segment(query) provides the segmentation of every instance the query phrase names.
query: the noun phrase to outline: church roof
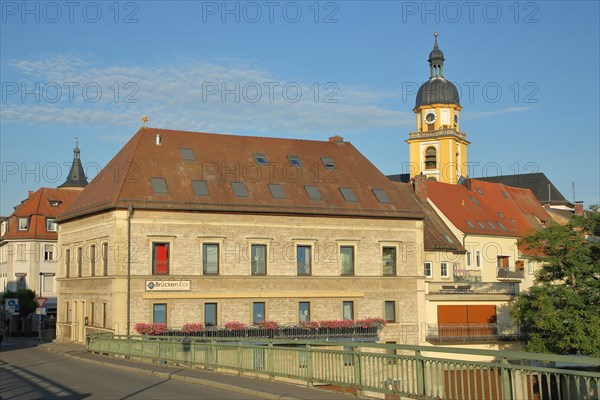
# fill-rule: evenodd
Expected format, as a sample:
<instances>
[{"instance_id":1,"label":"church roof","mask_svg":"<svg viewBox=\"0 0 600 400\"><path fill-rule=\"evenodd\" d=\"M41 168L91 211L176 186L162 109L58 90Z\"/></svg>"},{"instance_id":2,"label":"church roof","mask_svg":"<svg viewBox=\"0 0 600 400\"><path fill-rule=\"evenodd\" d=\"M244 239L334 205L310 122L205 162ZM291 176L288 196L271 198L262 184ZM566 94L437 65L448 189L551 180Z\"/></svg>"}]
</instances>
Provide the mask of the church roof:
<instances>
[{"instance_id":1,"label":"church roof","mask_svg":"<svg viewBox=\"0 0 600 400\"><path fill-rule=\"evenodd\" d=\"M80 150L77 144L73 151L74 155L72 163L69 174L66 180L59 188L78 188L85 187L88 183L80 158Z\"/></svg>"},{"instance_id":2,"label":"church roof","mask_svg":"<svg viewBox=\"0 0 600 400\"><path fill-rule=\"evenodd\" d=\"M485 177L475 178L478 180L499 183L509 186L531 190L540 203L545 204L550 204L571 205L571 203L566 199L546 176L543 172L538 173L516 174L508 175ZM550 196L549 198L548 185L550 185Z\"/></svg>"},{"instance_id":3,"label":"church roof","mask_svg":"<svg viewBox=\"0 0 600 400\"><path fill-rule=\"evenodd\" d=\"M337 136L327 141L301 140L177 131L144 127L140 129L86 188L59 220L65 220L107 210L129 207L166 210L261 213L421 219L424 215L409 192L396 190L393 184L350 143Z\"/></svg>"},{"instance_id":4,"label":"church roof","mask_svg":"<svg viewBox=\"0 0 600 400\"><path fill-rule=\"evenodd\" d=\"M415 108L422 105L437 104L441 103L444 104L453 104L460 105L460 101L458 91L455 85L451 82L442 77L433 77L424 83L419 89L416 97Z\"/></svg>"}]
</instances>

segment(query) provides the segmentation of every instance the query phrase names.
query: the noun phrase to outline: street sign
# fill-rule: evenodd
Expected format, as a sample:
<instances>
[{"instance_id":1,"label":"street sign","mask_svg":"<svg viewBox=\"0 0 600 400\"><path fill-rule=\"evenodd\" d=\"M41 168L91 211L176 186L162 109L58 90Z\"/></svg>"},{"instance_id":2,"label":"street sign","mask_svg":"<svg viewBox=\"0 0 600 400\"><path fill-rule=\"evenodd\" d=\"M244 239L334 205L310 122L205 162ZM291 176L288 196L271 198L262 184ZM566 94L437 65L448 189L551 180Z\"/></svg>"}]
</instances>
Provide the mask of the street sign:
<instances>
[{"instance_id":1,"label":"street sign","mask_svg":"<svg viewBox=\"0 0 600 400\"><path fill-rule=\"evenodd\" d=\"M19 300L17 299L6 299L5 302L5 306L7 311L12 314L19 310Z\"/></svg>"},{"instance_id":2,"label":"street sign","mask_svg":"<svg viewBox=\"0 0 600 400\"><path fill-rule=\"evenodd\" d=\"M40 307L36 308L36 314L41 315L47 315L47 307Z\"/></svg>"},{"instance_id":3,"label":"street sign","mask_svg":"<svg viewBox=\"0 0 600 400\"><path fill-rule=\"evenodd\" d=\"M47 298L43 297L37 297L34 299L39 308L44 307L44 306L47 300Z\"/></svg>"}]
</instances>

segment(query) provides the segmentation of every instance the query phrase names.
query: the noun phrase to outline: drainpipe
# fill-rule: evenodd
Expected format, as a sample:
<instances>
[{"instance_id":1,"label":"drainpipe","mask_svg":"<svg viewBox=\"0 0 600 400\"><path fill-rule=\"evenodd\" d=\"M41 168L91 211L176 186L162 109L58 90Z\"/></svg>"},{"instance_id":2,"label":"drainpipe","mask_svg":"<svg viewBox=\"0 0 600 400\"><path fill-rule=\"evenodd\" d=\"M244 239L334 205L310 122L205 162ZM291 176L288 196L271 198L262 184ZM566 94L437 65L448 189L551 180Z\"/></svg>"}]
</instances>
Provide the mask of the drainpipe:
<instances>
[{"instance_id":1,"label":"drainpipe","mask_svg":"<svg viewBox=\"0 0 600 400\"><path fill-rule=\"evenodd\" d=\"M134 211L133 206L130 205L128 208L127 231L127 242L128 240L127 249L127 327L126 329L128 339L131 333L130 330L131 321L130 320L131 298L131 220L133 216Z\"/></svg>"}]
</instances>

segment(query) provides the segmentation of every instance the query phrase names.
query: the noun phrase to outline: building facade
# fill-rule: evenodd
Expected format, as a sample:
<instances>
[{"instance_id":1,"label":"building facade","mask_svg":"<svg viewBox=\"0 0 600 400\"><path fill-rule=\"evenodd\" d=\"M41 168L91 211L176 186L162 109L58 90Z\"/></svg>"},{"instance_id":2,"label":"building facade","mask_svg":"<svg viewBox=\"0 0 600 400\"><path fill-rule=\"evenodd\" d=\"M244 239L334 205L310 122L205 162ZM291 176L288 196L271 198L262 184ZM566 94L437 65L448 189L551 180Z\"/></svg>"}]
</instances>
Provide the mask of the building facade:
<instances>
[{"instance_id":1,"label":"building facade","mask_svg":"<svg viewBox=\"0 0 600 400\"><path fill-rule=\"evenodd\" d=\"M236 321L251 326L268 319L287 326L314 320L356 320L371 317L385 318L388 322L379 340L418 343L416 329L424 320L424 281L417 268L422 264L423 215L409 187L397 188L350 144L335 136L327 142L221 135L142 128L59 218L62 255L59 276L58 338L81 342L87 333L100 330L132 335L135 323L165 323L174 330L194 321L209 327Z\"/></svg>"}]
</instances>

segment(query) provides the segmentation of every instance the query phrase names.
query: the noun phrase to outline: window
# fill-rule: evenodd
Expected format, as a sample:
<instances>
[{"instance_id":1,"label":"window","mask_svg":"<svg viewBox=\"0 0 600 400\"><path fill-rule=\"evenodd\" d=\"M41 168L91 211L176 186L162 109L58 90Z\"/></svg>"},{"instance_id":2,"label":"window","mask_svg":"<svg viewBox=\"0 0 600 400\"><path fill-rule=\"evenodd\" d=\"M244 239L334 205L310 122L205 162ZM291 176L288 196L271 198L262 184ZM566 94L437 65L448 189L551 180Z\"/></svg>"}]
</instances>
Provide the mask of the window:
<instances>
[{"instance_id":1,"label":"window","mask_svg":"<svg viewBox=\"0 0 600 400\"><path fill-rule=\"evenodd\" d=\"M352 301L343 301L342 318L345 320L354 320L354 302Z\"/></svg>"},{"instance_id":2,"label":"window","mask_svg":"<svg viewBox=\"0 0 600 400\"><path fill-rule=\"evenodd\" d=\"M383 276L396 276L396 251L397 251L396 247L383 247L382 252Z\"/></svg>"},{"instance_id":3,"label":"window","mask_svg":"<svg viewBox=\"0 0 600 400\"><path fill-rule=\"evenodd\" d=\"M161 304L153 304L153 323L162 323L166 324L167 322L167 305L163 303L159 303Z\"/></svg>"},{"instance_id":4,"label":"window","mask_svg":"<svg viewBox=\"0 0 600 400\"><path fill-rule=\"evenodd\" d=\"M25 289L27 288L27 284L26 277L25 275L19 275L21 276L17 276L17 289Z\"/></svg>"},{"instance_id":5,"label":"window","mask_svg":"<svg viewBox=\"0 0 600 400\"><path fill-rule=\"evenodd\" d=\"M505 217L503 213L499 211L497 214L498 214L498 215L501 219L505 219Z\"/></svg>"},{"instance_id":6,"label":"window","mask_svg":"<svg viewBox=\"0 0 600 400\"><path fill-rule=\"evenodd\" d=\"M0 225L0 236L4 236L6 234L7 228L7 222L5 219Z\"/></svg>"},{"instance_id":7,"label":"window","mask_svg":"<svg viewBox=\"0 0 600 400\"><path fill-rule=\"evenodd\" d=\"M469 266L470 267L472 263L471 256L472 258L472 255L470 251L469 250L466 254L466 260L467 266Z\"/></svg>"},{"instance_id":8,"label":"window","mask_svg":"<svg viewBox=\"0 0 600 400\"><path fill-rule=\"evenodd\" d=\"M67 249L65 252L65 269L66 269L65 274L68 278L69 277L71 276L70 271L70 249Z\"/></svg>"},{"instance_id":9,"label":"window","mask_svg":"<svg viewBox=\"0 0 600 400\"><path fill-rule=\"evenodd\" d=\"M209 196L209 194L206 182L202 180L192 180L192 187L195 195L198 196Z\"/></svg>"},{"instance_id":10,"label":"window","mask_svg":"<svg viewBox=\"0 0 600 400\"><path fill-rule=\"evenodd\" d=\"M354 246L340 246L341 270L341 275L346 276L354 275Z\"/></svg>"},{"instance_id":11,"label":"window","mask_svg":"<svg viewBox=\"0 0 600 400\"><path fill-rule=\"evenodd\" d=\"M311 246L297 246L297 275L311 275Z\"/></svg>"},{"instance_id":12,"label":"window","mask_svg":"<svg viewBox=\"0 0 600 400\"><path fill-rule=\"evenodd\" d=\"M310 200L322 200L321 194L320 193L318 187L311 185L305 185L304 187L307 194Z\"/></svg>"},{"instance_id":13,"label":"window","mask_svg":"<svg viewBox=\"0 0 600 400\"><path fill-rule=\"evenodd\" d=\"M390 203L389 197L388 197L386 192L382 189L373 189L372 191L375 196L380 203Z\"/></svg>"},{"instance_id":14,"label":"window","mask_svg":"<svg viewBox=\"0 0 600 400\"><path fill-rule=\"evenodd\" d=\"M528 274L533 275L535 271L534 267L534 263L533 261L529 261L528 264Z\"/></svg>"},{"instance_id":15,"label":"window","mask_svg":"<svg viewBox=\"0 0 600 400\"><path fill-rule=\"evenodd\" d=\"M487 229L486 227L482 222L478 221L477 223L481 228L485 230L486 229Z\"/></svg>"},{"instance_id":16,"label":"window","mask_svg":"<svg viewBox=\"0 0 600 400\"><path fill-rule=\"evenodd\" d=\"M90 326L94 326L94 309L95 307L93 302L91 302L90 305L90 313L89 324Z\"/></svg>"},{"instance_id":17,"label":"window","mask_svg":"<svg viewBox=\"0 0 600 400\"><path fill-rule=\"evenodd\" d=\"M262 244L252 244L251 247L251 271L252 275L265 275L266 273L267 246Z\"/></svg>"},{"instance_id":18,"label":"window","mask_svg":"<svg viewBox=\"0 0 600 400\"><path fill-rule=\"evenodd\" d=\"M235 196L238 197L248 197L248 192L246 186L243 182L230 182L231 186Z\"/></svg>"},{"instance_id":19,"label":"window","mask_svg":"<svg viewBox=\"0 0 600 400\"><path fill-rule=\"evenodd\" d=\"M253 324L257 324L265 320L265 303L263 302L254 302L253 305Z\"/></svg>"},{"instance_id":20,"label":"window","mask_svg":"<svg viewBox=\"0 0 600 400\"><path fill-rule=\"evenodd\" d=\"M357 199L352 189L348 188L341 188L339 189L343 197L346 202L357 202Z\"/></svg>"},{"instance_id":21,"label":"window","mask_svg":"<svg viewBox=\"0 0 600 400\"><path fill-rule=\"evenodd\" d=\"M96 267L95 269L96 263L96 246L94 245L90 245L89 251L90 265L90 272L91 276L96 276Z\"/></svg>"},{"instance_id":22,"label":"window","mask_svg":"<svg viewBox=\"0 0 600 400\"><path fill-rule=\"evenodd\" d=\"M278 184L269 184L268 186L270 191L273 198L278 199L284 199L286 198L282 185Z\"/></svg>"},{"instance_id":23,"label":"window","mask_svg":"<svg viewBox=\"0 0 600 400\"><path fill-rule=\"evenodd\" d=\"M288 156L288 160L289 160L291 166L295 167L300 168L303 166L302 162L298 156Z\"/></svg>"},{"instance_id":24,"label":"window","mask_svg":"<svg viewBox=\"0 0 600 400\"><path fill-rule=\"evenodd\" d=\"M180 148L179 150L181 158L186 161L195 161L195 156L193 150L194 149L186 148Z\"/></svg>"},{"instance_id":25,"label":"window","mask_svg":"<svg viewBox=\"0 0 600 400\"><path fill-rule=\"evenodd\" d=\"M19 231L23 231L28 230L29 224L29 219L27 218L19 218L18 221L18 229Z\"/></svg>"},{"instance_id":26,"label":"window","mask_svg":"<svg viewBox=\"0 0 600 400\"><path fill-rule=\"evenodd\" d=\"M474 229L475 227L475 226L471 221L467 220L466 219L466 223L467 223L469 227Z\"/></svg>"},{"instance_id":27,"label":"window","mask_svg":"<svg viewBox=\"0 0 600 400\"><path fill-rule=\"evenodd\" d=\"M169 243L152 243L152 274L157 275L169 274Z\"/></svg>"},{"instance_id":28,"label":"window","mask_svg":"<svg viewBox=\"0 0 600 400\"><path fill-rule=\"evenodd\" d=\"M102 327L105 328L107 327L107 304L105 303L103 303L102 308Z\"/></svg>"},{"instance_id":29,"label":"window","mask_svg":"<svg viewBox=\"0 0 600 400\"><path fill-rule=\"evenodd\" d=\"M207 327L212 326L216 326L217 324L217 303L205 303L204 308L204 325Z\"/></svg>"},{"instance_id":30,"label":"window","mask_svg":"<svg viewBox=\"0 0 600 400\"><path fill-rule=\"evenodd\" d=\"M426 149L425 156L425 169L431 170L432 169L436 169L437 162L436 158L437 158L436 154L437 152L435 148L431 146Z\"/></svg>"},{"instance_id":31,"label":"window","mask_svg":"<svg viewBox=\"0 0 600 400\"><path fill-rule=\"evenodd\" d=\"M477 205L479 206L480 204L480 202L472 196L470 196L471 200Z\"/></svg>"},{"instance_id":32,"label":"window","mask_svg":"<svg viewBox=\"0 0 600 400\"><path fill-rule=\"evenodd\" d=\"M442 278L446 278L449 277L448 272L448 263L446 262L442 262L440 266L441 266L441 276Z\"/></svg>"},{"instance_id":33,"label":"window","mask_svg":"<svg viewBox=\"0 0 600 400\"><path fill-rule=\"evenodd\" d=\"M50 244L45 244L44 247L44 261L54 261L54 245Z\"/></svg>"},{"instance_id":34,"label":"window","mask_svg":"<svg viewBox=\"0 0 600 400\"><path fill-rule=\"evenodd\" d=\"M257 164L262 165L267 165L268 163L268 161L264 153L254 153L253 155L255 160Z\"/></svg>"},{"instance_id":35,"label":"window","mask_svg":"<svg viewBox=\"0 0 600 400\"><path fill-rule=\"evenodd\" d=\"M102 270L103 276L107 276L108 274L108 243L103 243L102 246L102 256L103 272Z\"/></svg>"},{"instance_id":36,"label":"window","mask_svg":"<svg viewBox=\"0 0 600 400\"><path fill-rule=\"evenodd\" d=\"M154 194L164 194L168 193L168 189L165 178L155 177L151 177L151 184Z\"/></svg>"},{"instance_id":37,"label":"window","mask_svg":"<svg viewBox=\"0 0 600 400\"><path fill-rule=\"evenodd\" d=\"M83 251L82 247L78 247L77 250L77 277L82 277L82 265Z\"/></svg>"},{"instance_id":38,"label":"window","mask_svg":"<svg viewBox=\"0 0 600 400\"><path fill-rule=\"evenodd\" d=\"M500 226L501 229L505 231L507 231L507 229L501 222L497 221L496 222L498 226Z\"/></svg>"},{"instance_id":39,"label":"window","mask_svg":"<svg viewBox=\"0 0 600 400\"><path fill-rule=\"evenodd\" d=\"M54 286L55 278L55 274L53 273L46 273L44 274L43 275L43 291L44 293L49 292L54 292L55 290Z\"/></svg>"},{"instance_id":40,"label":"window","mask_svg":"<svg viewBox=\"0 0 600 400\"><path fill-rule=\"evenodd\" d=\"M424 265L424 276L427 277L431 277L432 275L432 263L430 262L425 262Z\"/></svg>"},{"instance_id":41,"label":"window","mask_svg":"<svg viewBox=\"0 0 600 400\"><path fill-rule=\"evenodd\" d=\"M395 301L385 301L385 318L386 322L395 322L396 320Z\"/></svg>"},{"instance_id":42,"label":"window","mask_svg":"<svg viewBox=\"0 0 600 400\"><path fill-rule=\"evenodd\" d=\"M46 221L46 227L47 231L52 232L56 232L57 230L58 225L55 223L55 219L53 218L47 218Z\"/></svg>"},{"instance_id":43,"label":"window","mask_svg":"<svg viewBox=\"0 0 600 400\"><path fill-rule=\"evenodd\" d=\"M497 267L500 268L507 270L509 269L509 256L497 256Z\"/></svg>"},{"instance_id":44,"label":"window","mask_svg":"<svg viewBox=\"0 0 600 400\"><path fill-rule=\"evenodd\" d=\"M16 260L19 261L27 261L26 252L26 244L17 244L17 256Z\"/></svg>"},{"instance_id":45,"label":"window","mask_svg":"<svg viewBox=\"0 0 600 400\"><path fill-rule=\"evenodd\" d=\"M219 244L211 243L205 243L202 248L203 254L203 275L219 275Z\"/></svg>"},{"instance_id":46,"label":"window","mask_svg":"<svg viewBox=\"0 0 600 400\"><path fill-rule=\"evenodd\" d=\"M486 219L486 223L494 230L498 230L497 228L491 221L487 220Z\"/></svg>"},{"instance_id":47,"label":"window","mask_svg":"<svg viewBox=\"0 0 600 400\"><path fill-rule=\"evenodd\" d=\"M299 322L309 322L310 320L310 303L308 302L299 302Z\"/></svg>"},{"instance_id":48,"label":"window","mask_svg":"<svg viewBox=\"0 0 600 400\"><path fill-rule=\"evenodd\" d=\"M476 267L481 267L481 251L476 251Z\"/></svg>"},{"instance_id":49,"label":"window","mask_svg":"<svg viewBox=\"0 0 600 400\"><path fill-rule=\"evenodd\" d=\"M69 306L69 302L65 302L65 309L66 321L64 322L70 323L72 319L71 309Z\"/></svg>"},{"instance_id":50,"label":"window","mask_svg":"<svg viewBox=\"0 0 600 400\"><path fill-rule=\"evenodd\" d=\"M323 164L326 169L335 169L337 168L335 163L332 158L326 157L321 157L321 160Z\"/></svg>"},{"instance_id":51,"label":"window","mask_svg":"<svg viewBox=\"0 0 600 400\"><path fill-rule=\"evenodd\" d=\"M50 200L49 202L52 207L58 207L62 202L58 200Z\"/></svg>"}]
</instances>

